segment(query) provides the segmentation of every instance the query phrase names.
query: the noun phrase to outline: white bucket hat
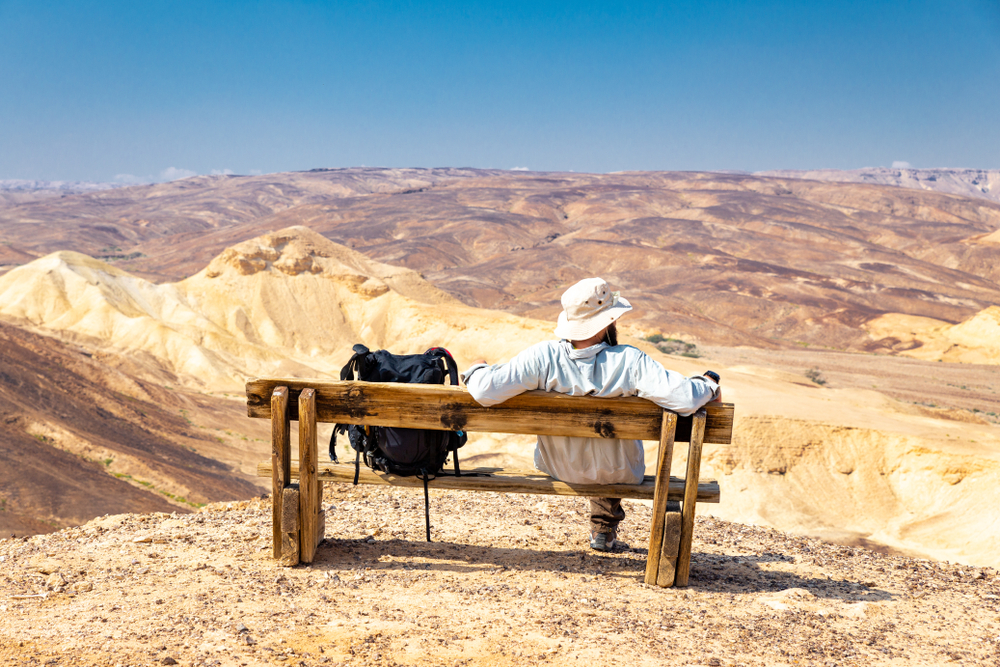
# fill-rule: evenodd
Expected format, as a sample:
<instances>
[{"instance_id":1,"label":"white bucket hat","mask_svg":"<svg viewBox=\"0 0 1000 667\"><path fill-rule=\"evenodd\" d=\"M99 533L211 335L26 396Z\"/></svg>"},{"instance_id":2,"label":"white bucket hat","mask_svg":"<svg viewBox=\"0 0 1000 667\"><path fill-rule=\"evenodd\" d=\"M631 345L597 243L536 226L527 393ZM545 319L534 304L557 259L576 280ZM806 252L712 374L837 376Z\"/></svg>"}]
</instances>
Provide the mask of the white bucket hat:
<instances>
[{"instance_id":1,"label":"white bucket hat","mask_svg":"<svg viewBox=\"0 0 1000 667\"><path fill-rule=\"evenodd\" d=\"M611 291L606 281L600 278L589 278L580 281L569 288L561 297L563 311L559 316L555 334L565 340L585 340L595 335L615 321L622 315L632 309L630 303L616 292Z\"/></svg>"}]
</instances>

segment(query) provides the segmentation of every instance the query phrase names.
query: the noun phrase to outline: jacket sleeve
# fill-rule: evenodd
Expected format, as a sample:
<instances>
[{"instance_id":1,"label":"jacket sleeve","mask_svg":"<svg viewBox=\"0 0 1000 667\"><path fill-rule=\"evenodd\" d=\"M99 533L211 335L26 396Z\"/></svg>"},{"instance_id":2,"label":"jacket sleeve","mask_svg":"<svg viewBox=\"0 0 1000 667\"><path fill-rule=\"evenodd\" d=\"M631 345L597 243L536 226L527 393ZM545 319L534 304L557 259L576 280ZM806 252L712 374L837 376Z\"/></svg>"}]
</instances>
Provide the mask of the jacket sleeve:
<instances>
[{"instance_id":1,"label":"jacket sleeve","mask_svg":"<svg viewBox=\"0 0 1000 667\"><path fill-rule=\"evenodd\" d=\"M506 363L489 366L480 364L472 367L463 374L463 378L472 397L480 404L487 407L501 403L512 397L529 390L537 389L544 384L545 357L540 345L535 345L524 350Z\"/></svg>"},{"instance_id":2,"label":"jacket sleeve","mask_svg":"<svg viewBox=\"0 0 1000 667\"><path fill-rule=\"evenodd\" d=\"M636 395L652 401L662 407L675 412L682 416L689 416L716 396L719 385L709 378L698 376L688 378L674 371L669 370L653 359L640 351L638 360L631 368Z\"/></svg>"}]
</instances>

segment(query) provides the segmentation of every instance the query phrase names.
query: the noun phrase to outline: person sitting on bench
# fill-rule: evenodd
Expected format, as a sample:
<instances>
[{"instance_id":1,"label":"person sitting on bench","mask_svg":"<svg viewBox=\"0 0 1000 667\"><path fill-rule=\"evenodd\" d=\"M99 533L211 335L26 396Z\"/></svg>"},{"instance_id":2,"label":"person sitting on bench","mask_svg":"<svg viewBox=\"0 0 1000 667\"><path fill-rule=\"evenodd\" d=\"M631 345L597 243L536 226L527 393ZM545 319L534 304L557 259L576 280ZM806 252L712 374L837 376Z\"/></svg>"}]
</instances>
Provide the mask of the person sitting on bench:
<instances>
[{"instance_id":1,"label":"person sitting on bench","mask_svg":"<svg viewBox=\"0 0 1000 667\"><path fill-rule=\"evenodd\" d=\"M718 374L711 371L689 378L666 368L635 347L617 344L616 321L633 307L601 278L587 278L566 289L561 299L563 309L554 332L561 340L543 342L529 347L504 364L489 365L484 361L474 363L462 376L472 397L483 406L495 405L526 391L538 389L579 396L588 395L603 397L640 396L682 416L691 415L707 402L721 399ZM645 476L643 442L636 440L538 435L533 459L537 469L560 481L584 484L640 484ZM617 545L617 528L625 513L618 498L592 498L590 547L600 551L612 551Z\"/></svg>"}]
</instances>

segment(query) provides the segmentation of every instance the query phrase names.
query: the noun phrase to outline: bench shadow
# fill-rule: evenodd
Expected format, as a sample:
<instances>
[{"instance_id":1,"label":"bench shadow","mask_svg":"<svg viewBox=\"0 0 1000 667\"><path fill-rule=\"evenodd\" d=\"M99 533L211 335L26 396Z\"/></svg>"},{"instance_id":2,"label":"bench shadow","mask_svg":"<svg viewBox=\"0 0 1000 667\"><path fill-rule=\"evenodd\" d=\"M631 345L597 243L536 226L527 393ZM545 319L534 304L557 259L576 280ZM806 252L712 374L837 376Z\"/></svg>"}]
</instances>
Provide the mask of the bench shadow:
<instances>
[{"instance_id":1,"label":"bench shadow","mask_svg":"<svg viewBox=\"0 0 1000 667\"><path fill-rule=\"evenodd\" d=\"M503 570L546 572L556 574L610 577L643 582L647 548L636 548L605 554L582 547L557 550L522 547L497 547L441 541L429 542L398 539L367 541L348 539L326 539L321 544L310 568L334 574L366 568L371 572L430 571L464 573ZM836 599L848 602L891 600L893 596L889 592L868 586L861 582L837 581L820 577L807 577L786 571L762 569L761 563L794 562L793 557L775 553L735 556L694 552L692 556L689 584L685 589L725 594L778 592L789 589L804 589L819 598Z\"/></svg>"},{"instance_id":2,"label":"bench shadow","mask_svg":"<svg viewBox=\"0 0 1000 667\"><path fill-rule=\"evenodd\" d=\"M351 570L363 566L375 571L382 570L442 571L470 573L497 570L512 570L634 577L641 576L645 567L645 555L624 551L605 554L587 549L550 550L530 547L499 547L440 541L431 542L395 539L370 542L348 539L327 539L322 542L310 567L322 570Z\"/></svg>"},{"instance_id":3,"label":"bench shadow","mask_svg":"<svg viewBox=\"0 0 1000 667\"><path fill-rule=\"evenodd\" d=\"M689 587L709 592L728 593L761 593L778 592L790 589L803 589L822 599L836 599L849 602L892 600L893 595L887 591L870 586L860 581L838 580L829 579L824 576L804 576L791 572L760 568L761 563L794 562L794 558L781 554L767 553L759 555L730 556L717 554L693 553Z\"/></svg>"}]
</instances>

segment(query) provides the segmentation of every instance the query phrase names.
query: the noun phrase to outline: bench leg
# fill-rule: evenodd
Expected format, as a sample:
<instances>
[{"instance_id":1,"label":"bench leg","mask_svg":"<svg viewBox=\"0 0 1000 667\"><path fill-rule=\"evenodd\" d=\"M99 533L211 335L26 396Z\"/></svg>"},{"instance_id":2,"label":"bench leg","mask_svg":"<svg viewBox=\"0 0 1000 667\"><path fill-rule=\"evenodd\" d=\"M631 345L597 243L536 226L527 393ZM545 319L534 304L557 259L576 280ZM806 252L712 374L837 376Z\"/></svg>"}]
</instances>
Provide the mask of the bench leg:
<instances>
[{"instance_id":1,"label":"bench leg","mask_svg":"<svg viewBox=\"0 0 1000 667\"><path fill-rule=\"evenodd\" d=\"M689 447L682 514L681 530L675 582L675 586L687 586L689 576L694 523L703 442L706 420L706 411L702 408L693 417Z\"/></svg>"},{"instance_id":2,"label":"bench leg","mask_svg":"<svg viewBox=\"0 0 1000 667\"><path fill-rule=\"evenodd\" d=\"M318 542L320 505L319 500L318 458L315 393L314 389L303 389L298 398L299 434L299 515L300 537L300 562L312 563Z\"/></svg>"},{"instance_id":3,"label":"bench leg","mask_svg":"<svg viewBox=\"0 0 1000 667\"><path fill-rule=\"evenodd\" d=\"M644 582L652 586L657 583L663 543L665 517L667 509L670 473L677 417L675 413L666 410L662 412L661 430L656 473L650 538Z\"/></svg>"},{"instance_id":4,"label":"bench leg","mask_svg":"<svg viewBox=\"0 0 1000 667\"><path fill-rule=\"evenodd\" d=\"M272 529L273 557L278 560L282 559L283 549L282 545L283 537L282 526L283 504L283 492L290 480L290 422L288 414L288 388L283 386L275 388L271 396L272 456Z\"/></svg>"}]
</instances>

